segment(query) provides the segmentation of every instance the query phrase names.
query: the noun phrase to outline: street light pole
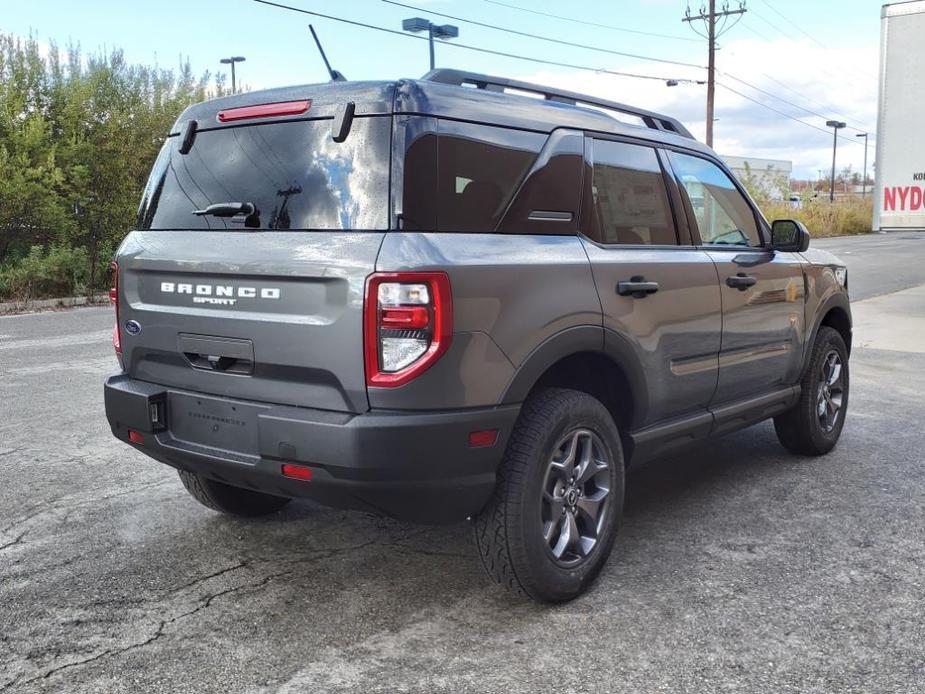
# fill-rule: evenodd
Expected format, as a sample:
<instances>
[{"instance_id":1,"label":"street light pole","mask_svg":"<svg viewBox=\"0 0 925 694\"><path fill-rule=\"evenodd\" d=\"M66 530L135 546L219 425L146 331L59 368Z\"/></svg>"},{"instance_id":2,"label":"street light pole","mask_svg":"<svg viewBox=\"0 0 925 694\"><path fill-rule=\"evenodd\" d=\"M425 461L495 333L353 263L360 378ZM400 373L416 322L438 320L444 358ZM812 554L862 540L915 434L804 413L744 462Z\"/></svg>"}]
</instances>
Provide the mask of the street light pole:
<instances>
[{"instance_id":1,"label":"street light pole","mask_svg":"<svg viewBox=\"0 0 925 694\"><path fill-rule=\"evenodd\" d=\"M866 197L866 189L867 167L868 145L868 138L869 134L865 132L857 134L856 137L864 137L864 163L863 167L862 190L862 198Z\"/></svg>"},{"instance_id":2,"label":"street light pole","mask_svg":"<svg viewBox=\"0 0 925 694\"><path fill-rule=\"evenodd\" d=\"M834 201L834 195L836 163L836 157L838 130L846 127L846 123L835 120L830 120L826 122L826 126L833 128L833 152L830 185L830 203Z\"/></svg>"},{"instance_id":3,"label":"street light pole","mask_svg":"<svg viewBox=\"0 0 925 694\"><path fill-rule=\"evenodd\" d=\"M236 94L236 86L235 63L245 61L245 57L241 56L230 56L232 57L219 59L221 64L230 64L231 68L232 94Z\"/></svg>"},{"instance_id":4,"label":"street light pole","mask_svg":"<svg viewBox=\"0 0 925 694\"><path fill-rule=\"evenodd\" d=\"M458 27L451 25L437 25L424 18L417 17L409 19L403 20L402 25L403 30L413 33L417 33L426 31L428 35L429 51L429 60L430 70L435 70L435 58L434 39L450 39L458 37L459 33Z\"/></svg>"}]
</instances>

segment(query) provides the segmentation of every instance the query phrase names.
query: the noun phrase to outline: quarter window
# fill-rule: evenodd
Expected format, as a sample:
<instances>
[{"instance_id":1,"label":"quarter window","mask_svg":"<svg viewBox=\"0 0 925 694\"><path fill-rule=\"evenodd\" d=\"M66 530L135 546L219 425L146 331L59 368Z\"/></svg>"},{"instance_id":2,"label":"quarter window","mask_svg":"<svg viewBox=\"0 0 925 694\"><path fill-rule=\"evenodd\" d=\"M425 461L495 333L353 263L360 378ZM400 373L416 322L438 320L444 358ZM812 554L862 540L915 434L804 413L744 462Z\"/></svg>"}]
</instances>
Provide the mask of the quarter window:
<instances>
[{"instance_id":1,"label":"quarter window","mask_svg":"<svg viewBox=\"0 0 925 694\"><path fill-rule=\"evenodd\" d=\"M677 245L678 241L663 173L654 148L605 140L593 140L592 202L593 208L589 236L606 244L647 245Z\"/></svg>"},{"instance_id":2,"label":"quarter window","mask_svg":"<svg viewBox=\"0 0 925 694\"><path fill-rule=\"evenodd\" d=\"M669 156L675 173L682 185L682 192L686 195L699 229L701 240L704 244L758 247L762 245L754 212L749 204L726 173L715 164L705 159L670 151Z\"/></svg>"},{"instance_id":3,"label":"quarter window","mask_svg":"<svg viewBox=\"0 0 925 694\"><path fill-rule=\"evenodd\" d=\"M545 135L491 126L465 124L441 119L438 133L420 133L408 148L404 161L403 229L460 232L494 232L546 140Z\"/></svg>"}]
</instances>

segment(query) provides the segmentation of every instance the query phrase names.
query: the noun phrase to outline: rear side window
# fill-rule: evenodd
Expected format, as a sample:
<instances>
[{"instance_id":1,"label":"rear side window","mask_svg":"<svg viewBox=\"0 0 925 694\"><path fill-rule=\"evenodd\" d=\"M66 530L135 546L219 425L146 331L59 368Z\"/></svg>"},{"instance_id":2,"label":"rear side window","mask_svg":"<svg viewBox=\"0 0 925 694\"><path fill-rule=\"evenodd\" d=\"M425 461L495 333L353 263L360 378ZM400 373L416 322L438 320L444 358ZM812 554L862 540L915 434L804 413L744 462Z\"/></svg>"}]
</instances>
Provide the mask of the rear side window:
<instances>
[{"instance_id":1,"label":"rear side window","mask_svg":"<svg viewBox=\"0 0 925 694\"><path fill-rule=\"evenodd\" d=\"M299 121L219 128L197 132L190 152L179 154L179 136L169 137L155 165L143 195L137 221L138 229L335 230L383 230L389 227L388 185L391 144L391 117L357 117L348 136L342 144L332 141L330 120ZM251 216L224 217L192 214L211 205L230 202L251 203L256 209Z\"/></svg>"},{"instance_id":2,"label":"rear side window","mask_svg":"<svg viewBox=\"0 0 925 694\"><path fill-rule=\"evenodd\" d=\"M546 140L545 135L498 127L459 123L440 120L437 133L420 133L409 146L405 156L402 208L403 229L462 232L494 232L504 213L526 176Z\"/></svg>"},{"instance_id":3,"label":"rear side window","mask_svg":"<svg viewBox=\"0 0 925 694\"><path fill-rule=\"evenodd\" d=\"M677 245L678 241L664 177L656 152L652 147L604 140L593 140L592 207L589 236L605 244L648 245Z\"/></svg>"},{"instance_id":4,"label":"rear side window","mask_svg":"<svg viewBox=\"0 0 925 694\"><path fill-rule=\"evenodd\" d=\"M668 152L672 167L682 186L682 190L694 214L703 244L745 246L762 246L754 211L727 174L717 165L705 159L676 152Z\"/></svg>"}]
</instances>

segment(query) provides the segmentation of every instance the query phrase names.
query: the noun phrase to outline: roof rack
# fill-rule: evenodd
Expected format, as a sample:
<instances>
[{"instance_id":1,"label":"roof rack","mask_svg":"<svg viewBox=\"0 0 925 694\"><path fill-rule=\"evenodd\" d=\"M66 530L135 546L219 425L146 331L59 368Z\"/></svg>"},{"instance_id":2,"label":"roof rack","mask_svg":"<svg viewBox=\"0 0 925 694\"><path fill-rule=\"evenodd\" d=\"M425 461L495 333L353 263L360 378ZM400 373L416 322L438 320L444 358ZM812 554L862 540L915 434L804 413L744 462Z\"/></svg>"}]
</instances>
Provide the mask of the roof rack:
<instances>
[{"instance_id":1,"label":"roof rack","mask_svg":"<svg viewBox=\"0 0 925 694\"><path fill-rule=\"evenodd\" d=\"M452 69L434 69L424 75L422 80L458 86L468 85L488 91L504 93L508 89L537 94L546 100L580 106L585 105L610 110L637 117L649 128L674 133L690 139L696 139L677 119L658 113L578 93L556 90L544 86L521 81Z\"/></svg>"}]
</instances>

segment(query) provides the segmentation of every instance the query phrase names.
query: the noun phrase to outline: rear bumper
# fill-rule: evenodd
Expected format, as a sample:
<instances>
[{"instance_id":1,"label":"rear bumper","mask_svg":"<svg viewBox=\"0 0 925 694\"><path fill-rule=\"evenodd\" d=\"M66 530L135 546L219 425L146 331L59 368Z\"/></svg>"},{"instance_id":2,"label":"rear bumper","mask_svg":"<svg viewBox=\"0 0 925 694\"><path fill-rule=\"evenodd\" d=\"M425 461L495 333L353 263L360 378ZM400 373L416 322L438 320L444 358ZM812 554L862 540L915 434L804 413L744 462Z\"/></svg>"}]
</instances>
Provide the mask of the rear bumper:
<instances>
[{"instance_id":1,"label":"rear bumper","mask_svg":"<svg viewBox=\"0 0 925 694\"><path fill-rule=\"evenodd\" d=\"M414 522L454 523L480 511L493 491L496 472L520 406L433 412L373 411L358 415L227 399L158 386L119 374L108 379L105 385L106 412L113 434L156 460L236 486L282 496L313 499L325 505L371 511ZM282 477L281 465L287 461L312 467L312 480L305 482ZM470 432L497 428L499 436L492 447L470 448L468 441ZM143 444L129 441L129 430L143 434ZM215 415L233 409L231 417Z\"/></svg>"}]
</instances>

